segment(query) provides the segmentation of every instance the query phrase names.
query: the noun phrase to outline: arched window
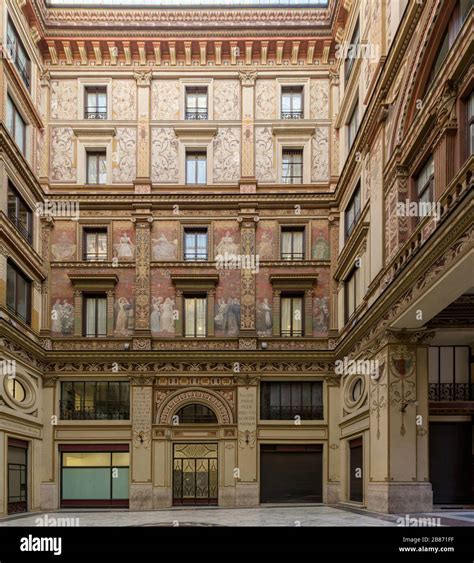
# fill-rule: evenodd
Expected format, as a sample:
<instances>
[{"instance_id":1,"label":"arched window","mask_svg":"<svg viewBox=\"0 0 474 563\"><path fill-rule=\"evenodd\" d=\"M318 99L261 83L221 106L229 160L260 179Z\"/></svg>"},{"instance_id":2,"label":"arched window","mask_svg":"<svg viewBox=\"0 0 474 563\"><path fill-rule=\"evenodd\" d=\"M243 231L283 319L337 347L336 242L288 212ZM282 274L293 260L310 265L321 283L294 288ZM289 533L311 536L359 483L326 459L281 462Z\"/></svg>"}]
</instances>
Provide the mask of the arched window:
<instances>
[{"instance_id":1,"label":"arched window","mask_svg":"<svg viewBox=\"0 0 474 563\"><path fill-rule=\"evenodd\" d=\"M218 422L216 415L211 409L204 405L200 404L190 404L183 407L176 413L178 424L212 424Z\"/></svg>"}]
</instances>

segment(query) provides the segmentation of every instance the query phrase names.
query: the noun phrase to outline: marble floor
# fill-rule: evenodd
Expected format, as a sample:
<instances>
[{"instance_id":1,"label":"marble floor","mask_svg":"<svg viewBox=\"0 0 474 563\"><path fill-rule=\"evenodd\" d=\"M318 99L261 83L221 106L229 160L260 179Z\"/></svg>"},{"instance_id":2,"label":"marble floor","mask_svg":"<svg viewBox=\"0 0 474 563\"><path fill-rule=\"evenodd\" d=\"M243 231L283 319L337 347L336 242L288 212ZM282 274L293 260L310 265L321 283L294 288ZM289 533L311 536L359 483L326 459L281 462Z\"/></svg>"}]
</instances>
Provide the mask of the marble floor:
<instances>
[{"instance_id":1,"label":"marble floor","mask_svg":"<svg viewBox=\"0 0 474 563\"><path fill-rule=\"evenodd\" d=\"M90 526L396 526L395 518L371 513L364 514L356 513L344 509L327 506L283 506L279 505L256 508L237 509L209 508L178 508L148 511L109 510L65 511L38 513L0 519L0 526L36 526L51 525L51 519L62 519L69 518L69 525ZM58 525L65 520L59 520Z\"/></svg>"}]
</instances>

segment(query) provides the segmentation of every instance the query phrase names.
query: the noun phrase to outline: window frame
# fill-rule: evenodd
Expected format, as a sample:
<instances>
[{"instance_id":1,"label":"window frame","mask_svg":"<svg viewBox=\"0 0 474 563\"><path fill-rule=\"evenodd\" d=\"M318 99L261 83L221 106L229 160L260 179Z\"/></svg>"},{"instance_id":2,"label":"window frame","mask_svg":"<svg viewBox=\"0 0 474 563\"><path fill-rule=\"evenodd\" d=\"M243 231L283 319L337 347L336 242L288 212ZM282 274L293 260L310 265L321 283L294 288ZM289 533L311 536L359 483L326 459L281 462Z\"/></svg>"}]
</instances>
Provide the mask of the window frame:
<instances>
[{"instance_id":1,"label":"window frame","mask_svg":"<svg viewBox=\"0 0 474 563\"><path fill-rule=\"evenodd\" d=\"M96 85L84 85L84 119L93 120L108 120L108 90L107 85L102 86ZM97 96L99 94L105 94L105 111L99 111L100 106L98 105ZM88 106L89 96L95 93L96 99L96 106ZM95 111L89 111L90 107L95 107Z\"/></svg>"},{"instance_id":2,"label":"window frame","mask_svg":"<svg viewBox=\"0 0 474 563\"><path fill-rule=\"evenodd\" d=\"M358 97L355 102L354 106L347 122L346 121L347 131L347 149L349 153L356 139L360 124L359 121L359 116Z\"/></svg>"},{"instance_id":3,"label":"window frame","mask_svg":"<svg viewBox=\"0 0 474 563\"><path fill-rule=\"evenodd\" d=\"M108 243L109 245L108 236L108 231L107 227L103 228L83 227L83 260L87 262L104 262L108 261ZM88 235L92 235L90 234L94 234L96 239L96 248L98 248L98 240L97 235L101 234L105 234L105 247L106 245L105 257L102 259L98 258L99 254L97 251L94 258L89 257L87 241L88 241Z\"/></svg>"},{"instance_id":4,"label":"window frame","mask_svg":"<svg viewBox=\"0 0 474 563\"><path fill-rule=\"evenodd\" d=\"M209 119L209 89L207 85L185 85L185 93L184 116L184 120L193 120L204 121ZM201 112L198 104L199 94L205 94L205 107ZM188 100L194 95L196 103L193 108L190 106Z\"/></svg>"},{"instance_id":5,"label":"window frame","mask_svg":"<svg viewBox=\"0 0 474 563\"><path fill-rule=\"evenodd\" d=\"M183 296L183 336L186 338L206 338L208 335L208 296L207 292L203 293L198 292L196 293L184 293ZM205 314L204 327L204 334L198 335L197 332L197 312L196 301L199 300L204 300L204 310ZM192 334L187 334L187 300L194 300L194 329Z\"/></svg>"},{"instance_id":6,"label":"window frame","mask_svg":"<svg viewBox=\"0 0 474 563\"><path fill-rule=\"evenodd\" d=\"M297 338L305 336L305 296L304 292L292 291L282 291L280 295L280 337L285 338ZM286 298L291 300L290 323L290 334L284 334L283 324L283 302ZM294 299L301 299L301 330L299 334L294 327Z\"/></svg>"},{"instance_id":7,"label":"window frame","mask_svg":"<svg viewBox=\"0 0 474 563\"><path fill-rule=\"evenodd\" d=\"M358 223L361 216L362 211L361 190L361 183L359 179L350 198L350 199L344 210L344 227L345 241L349 238ZM354 217L350 225L348 219L350 210L351 212L352 210ZM357 206L357 201L358 203L358 209Z\"/></svg>"},{"instance_id":8,"label":"window frame","mask_svg":"<svg viewBox=\"0 0 474 563\"><path fill-rule=\"evenodd\" d=\"M324 390L323 383L319 381L262 381L260 385L260 405L259 416L261 421L272 420L284 421L293 420L295 416L300 416L301 420L312 421L316 420L320 421L324 421ZM305 385L310 385L311 404L308 406L303 406L303 393ZM290 403L289 407L282 405L282 386L288 386ZM276 394L279 395L278 406L272 406L271 402L272 392L273 388L277 390ZM294 391L300 386L300 397L299 404L293 404L293 400L297 395ZM310 409L310 417L304 416L304 409ZM314 396L319 397L321 402L313 402Z\"/></svg>"},{"instance_id":9,"label":"window frame","mask_svg":"<svg viewBox=\"0 0 474 563\"><path fill-rule=\"evenodd\" d=\"M348 323L353 316L360 304L361 293L360 290L360 277L361 271L360 267L354 266L348 274L344 280L344 317L345 323ZM349 301L350 291L354 291L352 297L354 306L352 311L349 310ZM353 281L353 289L348 285Z\"/></svg>"},{"instance_id":10,"label":"window frame","mask_svg":"<svg viewBox=\"0 0 474 563\"><path fill-rule=\"evenodd\" d=\"M86 149L86 185L107 185L107 149ZM96 168L97 182L90 182L90 172L89 161L90 157L97 157ZM99 156L103 156L105 164L105 181L100 183L100 161Z\"/></svg>"},{"instance_id":11,"label":"window frame","mask_svg":"<svg viewBox=\"0 0 474 563\"><path fill-rule=\"evenodd\" d=\"M31 325L32 289L32 282L30 278L24 274L20 268L11 260L7 260L7 281L6 304L9 311L18 317L28 325ZM18 310L18 278L21 277L26 286L27 291L25 297L26 318ZM14 275L14 301L13 306L8 300L8 294L9 278L8 273L10 270Z\"/></svg>"},{"instance_id":12,"label":"window frame","mask_svg":"<svg viewBox=\"0 0 474 563\"><path fill-rule=\"evenodd\" d=\"M357 58L358 48L360 44L360 21L358 16L356 21L350 42L350 47L344 61L344 79L346 85L349 80ZM356 52L355 56L352 56L352 46L357 45Z\"/></svg>"},{"instance_id":13,"label":"window frame","mask_svg":"<svg viewBox=\"0 0 474 563\"><path fill-rule=\"evenodd\" d=\"M32 69L31 60L23 42L9 14L7 18L6 45L6 49L12 60L14 65L20 76L28 91L31 92L31 85L32 81L31 70ZM20 49L22 51L27 65L24 68L18 57ZM15 41L11 43L12 34ZM14 52L10 49L13 44Z\"/></svg>"},{"instance_id":14,"label":"window frame","mask_svg":"<svg viewBox=\"0 0 474 563\"><path fill-rule=\"evenodd\" d=\"M423 202L434 203L435 193L435 172L434 155L430 153L423 161L417 172L413 177L414 193L415 198L418 203ZM431 173L423 184L420 190L419 181L421 176L429 167L431 167ZM417 222L425 218L419 213L417 218ZM428 194L428 200L423 199L424 194Z\"/></svg>"},{"instance_id":15,"label":"window frame","mask_svg":"<svg viewBox=\"0 0 474 563\"><path fill-rule=\"evenodd\" d=\"M108 334L108 319L107 308L108 302L106 292L83 292L82 297L82 336L85 338L105 338ZM95 311L94 334L88 334L87 331L88 318L87 313L87 304L89 299L95 299L96 302L95 307ZM99 299L105 299L105 330L104 334L98 334L99 319L98 310L98 303Z\"/></svg>"},{"instance_id":16,"label":"window frame","mask_svg":"<svg viewBox=\"0 0 474 563\"><path fill-rule=\"evenodd\" d=\"M202 149L196 148L197 149L186 148L185 155L185 181L186 185L202 186L207 185L207 173L208 157L206 149ZM197 163L201 160L197 157L204 156L204 171L205 177L203 182L193 181L189 181L188 172L188 163L192 157L195 163L195 168L194 181L199 179L198 167Z\"/></svg>"},{"instance_id":17,"label":"window frame","mask_svg":"<svg viewBox=\"0 0 474 563\"><path fill-rule=\"evenodd\" d=\"M89 419L96 420L130 420L130 410L131 400L130 385L128 381L118 380L109 380L105 381L99 380L88 381L84 380L66 380L61 381L60 392L60 420L85 420ZM129 417L123 416L102 418L97 416L93 417L85 416L85 409L90 407L86 404L86 384L95 385L92 408L96 411L105 406L106 409L115 403L110 398L111 394L110 389L110 383L119 384L118 391L119 399L116 405L121 414L127 414ZM107 385L106 401L99 399L99 392L98 383ZM76 409L75 398L75 387L82 385L82 394L78 393L80 400L80 404L78 409ZM122 388L128 388L127 393L128 401L122 400ZM63 416L67 410L73 415L67 417ZM73 397L71 398L66 395L72 391ZM68 385L73 385L69 391L66 387ZM73 416L78 413L82 414L82 416Z\"/></svg>"},{"instance_id":18,"label":"window frame","mask_svg":"<svg viewBox=\"0 0 474 563\"><path fill-rule=\"evenodd\" d=\"M300 185L304 183L304 147L287 147L283 146L282 149L281 176L282 184L296 185ZM301 175L297 176L293 174L290 176L285 176L285 164L289 165L288 166L288 170L294 169L294 166L299 164L301 167ZM289 154L290 152L294 157L297 153L301 155L301 159L300 163L296 162L293 160L285 163L285 153ZM302 181L293 181L296 179L300 179Z\"/></svg>"},{"instance_id":19,"label":"window frame","mask_svg":"<svg viewBox=\"0 0 474 563\"><path fill-rule=\"evenodd\" d=\"M31 209L27 204L16 188L12 181L8 178L7 195L7 211L9 220L14 224L18 232L26 239L28 243L32 244L33 236L33 213ZM27 219L26 225L20 220L19 214L21 205L25 208ZM13 215L10 211L10 194L12 194L15 200L15 212Z\"/></svg>"},{"instance_id":20,"label":"window frame","mask_svg":"<svg viewBox=\"0 0 474 563\"><path fill-rule=\"evenodd\" d=\"M15 142L19 148L21 153L26 157L27 142L27 124L25 120L18 109L13 99L9 93L7 93L7 114L6 127ZM18 144L17 135L17 123L19 120L22 125L22 132L21 141L22 145ZM8 127L8 117L9 107L12 111L12 128L11 131Z\"/></svg>"},{"instance_id":21,"label":"window frame","mask_svg":"<svg viewBox=\"0 0 474 563\"><path fill-rule=\"evenodd\" d=\"M183 232L183 260L189 262L194 262L209 261L209 231L208 227L184 227ZM198 252L197 237L200 234L206 234L206 252L205 257L200 258ZM194 236L195 246L194 244L195 251L193 255L187 252L187 239L188 235Z\"/></svg>"},{"instance_id":22,"label":"window frame","mask_svg":"<svg viewBox=\"0 0 474 563\"><path fill-rule=\"evenodd\" d=\"M288 120L299 119L304 119L304 85L281 85L280 96L280 119ZM290 95L290 111L283 111L283 99L285 95ZM293 110L293 102L296 95L299 95L300 101L300 110Z\"/></svg>"},{"instance_id":23,"label":"window frame","mask_svg":"<svg viewBox=\"0 0 474 563\"><path fill-rule=\"evenodd\" d=\"M280 259L287 261L296 261L305 260L306 252L306 230L305 226L281 226L280 233ZM298 233L302 233L302 251L301 256L297 257L294 251L294 238L293 234ZM284 257L283 248L283 238L285 233L287 234L291 234L291 252L289 257Z\"/></svg>"}]
</instances>

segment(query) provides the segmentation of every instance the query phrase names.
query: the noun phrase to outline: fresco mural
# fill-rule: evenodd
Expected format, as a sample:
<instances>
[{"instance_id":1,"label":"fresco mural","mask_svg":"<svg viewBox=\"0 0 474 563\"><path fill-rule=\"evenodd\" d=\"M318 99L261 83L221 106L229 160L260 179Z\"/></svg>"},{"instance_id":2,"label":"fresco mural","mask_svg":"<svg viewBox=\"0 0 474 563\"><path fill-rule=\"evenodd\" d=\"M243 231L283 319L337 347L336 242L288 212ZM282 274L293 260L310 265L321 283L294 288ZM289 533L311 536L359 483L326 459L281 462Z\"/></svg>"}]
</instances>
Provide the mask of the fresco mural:
<instances>
[{"instance_id":1,"label":"fresco mural","mask_svg":"<svg viewBox=\"0 0 474 563\"><path fill-rule=\"evenodd\" d=\"M330 249L329 242L328 227L327 222L319 221L312 221L312 259L321 261L330 260Z\"/></svg>"},{"instance_id":2,"label":"fresco mural","mask_svg":"<svg viewBox=\"0 0 474 563\"><path fill-rule=\"evenodd\" d=\"M230 231L226 231L224 235L220 240L218 244L216 244L216 251L215 255L218 256L220 255L223 256L227 253L227 255L239 255L239 245L235 241L234 236L232 236Z\"/></svg>"},{"instance_id":3,"label":"fresco mural","mask_svg":"<svg viewBox=\"0 0 474 563\"><path fill-rule=\"evenodd\" d=\"M117 299L115 305L115 332L119 334L127 335L133 330L134 318L134 310L132 302L128 299L123 296Z\"/></svg>"},{"instance_id":4,"label":"fresco mural","mask_svg":"<svg viewBox=\"0 0 474 563\"><path fill-rule=\"evenodd\" d=\"M153 259L156 260L175 260L177 256L177 245L178 241L177 238L169 240L164 232L160 232L157 239L153 237L152 241Z\"/></svg>"},{"instance_id":5,"label":"fresco mural","mask_svg":"<svg viewBox=\"0 0 474 563\"><path fill-rule=\"evenodd\" d=\"M256 303L256 327L258 336L271 336L272 334L273 319L272 318L272 307L268 297L264 297L264 298Z\"/></svg>"},{"instance_id":6,"label":"fresco mural","mask_svg":"<svg viewBox=\"0 0 474 563\"><path fill-rule=\"evenodd\" d=\"M114 222L114 242L113 246L114 252L114 257L120 260L126 261L135 259L135 247L133 238L135 233L130 228L130 224L125 222Z\"/></svg>"},{"instance_id":7,"label":"fresco mural","mask_svg":"<svg viewBox=\"0 0 474 563\"><path fill-rule=\"evenodd\" d=\"M64 298L61 303L61 299L56 299L52 307L51 318L51 328L52 332L58 335L67 336L72 335L74 331L74 305Z\"/></svg>"},{"instance_id":8,"label":"fresco mural","mask_svg":"<svg viewBox=\"0 0 474 563\"><path fill-rule=\"evenodd\" d=\"M68 225L61 225L60 229L54 229L52 238L51 253L54 260L59 261L66 261L75 259L77 247L76 238L76 225L71 223Z\"/></svg>"},{"instance_id":9,"label":"fresco mural","mask_svg":"<svg viewBox=\"0 0 474 563\"><path fill-rule=\"evenodd\" d=\"M153 335L160 338L173 337L175 334L175 318L176 304L175 289L171 281L169 270L162 268L154 268L152 272L151 287L150 328Z\"/></svg>"},{"instance_id":10,"label":"fresco mural","mask_svg":"<svg viewBox=\"0 0 474 563\"><path fill-rule=\"evenodd\" d=\"M224 333L225 336L230 337L234 337L238 336L240 328L240 303L238 299L229 297L226 302L224 298L221 297L216 304L216 314L214 318L215 324L215 329Z\"/></svg>"},{"instance_id":11,"label":"fresco mural","mask_svg":"<svg viewBox=\"0 0 474 563\"><path fill-rule=\"evenodd\" d=\"M258 226L256 238L257 240L257 250L260 260L270 260L275 259L277 250L277 244L276 235L278 226L275 221L261 221Z\"/></svg>"},{"instance_id":12,"label":"fresco mural","mask_svg":"<svg viewBox=\"0 0 474 563\"><path fill-rule=\"evenodd\" d=\"M329 279L329 268L320 268L318 272L318 281L314 288L313 311L313 336L326 336L329 329L329 320L330 316L329 303L330 284Z\"/></svg>"}]
</instances>

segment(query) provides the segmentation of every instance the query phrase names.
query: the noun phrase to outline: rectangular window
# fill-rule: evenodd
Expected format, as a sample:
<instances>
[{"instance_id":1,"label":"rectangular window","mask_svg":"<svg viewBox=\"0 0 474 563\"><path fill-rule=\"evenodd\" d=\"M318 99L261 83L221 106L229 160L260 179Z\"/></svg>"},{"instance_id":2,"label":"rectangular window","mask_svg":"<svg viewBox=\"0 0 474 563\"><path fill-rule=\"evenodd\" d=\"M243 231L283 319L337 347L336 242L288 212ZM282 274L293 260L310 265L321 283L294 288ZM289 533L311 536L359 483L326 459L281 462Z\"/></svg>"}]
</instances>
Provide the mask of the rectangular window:
<instances>
[{"instance_id":1,"label":"rectangular window","mask_svg":"<svg viewBox=\"0 0 474 563\"><path fill-rule=\"evenodd\" d=\"M415 179L416 189L416 195L419 202L429 203L434 201L434 159L432 154L427 160L419 172ZM419 213L419 220L421 217L421 213Z\"/></svg>"},{"instance_id":2,"label":"rectangular window","mask_svg":"<svg viewBox=\"0 0 474 563\"><path fill-rule=\"evenodd\" d=\"M107 299L105 294L99 294L95 295L91 294L84 294L84 310L83 314L84 322L84 336L89 337L105 337L107 334Z\"/></svg>"},{"instance_id":3,"label":"rectangular window","mask_svg":"<svg viewBox=\"0 0 474 563\"><path fill-rule=\"evenodd\" d=\"M207 300L205 296L199 295L197 296L186 296L184 300L185 308L184 315L185 313L185 337L206 337L206 329L207 317L206 313L207 307Z\"/></svg>"},{"instance_id":4,"label":"rectangular window","mask_svg":"<svg viewBox=\"0 0 474 563\"><path fill-rule=\"evenodd\" d=\"M85 119L107 119L107 87L87 87L85 90L85 104L84 115Z\"/></svg>"},{"instance_id":5,"label":"rectangular window","mask_svg":"<svg viewBox=\"0 0 474 563\"><path fill-rule=\"evenodd\" d=\"M284 227L281 232L281 260L304 260L304 228L290 228Z\"/></svg>"},{"instance_id":6,"label":"rectangular window","mask_svg":"<svg viewBox=\"0 0 474 563\"><path fill-rule=\"evenodd\" d=\"M24 156L26 152L26 124L22 117L18 111L10 96L7 96L7 128Z\"/></svg>"},{"instance_id":7,"label":"rectangular window","mask_svg":"<svg viewBox=\"0 0 474 563\"><path fill-rule=\"evenodd\" d=\"M188 120L208 120L208 92L207 87L186 87L185 119Z\"/></svg>"},{"instance_id":8,"label":"rectangular window","mask_svg":"<svg viewBox=\"0 0 474 563\"><path fill-rule=\"evenodd\" d=\"M8 185L8 217L15 225L20 234L31 244L32 240L32 231L33 217L31 209L26 204L22 198L18 193L12 183L9 180Z\"/></svg>"},{"instance_id":9,"label":"rectangular window","mask_svg":"<svg viewBox=\"0 0 474 563\"><path fill-rule=\"evenodd\" d=\"M106 184L107 180L107 172L106 155L106 151L87 151L87 184Z\"/></svg>"},{"instance_id":10,"label":"rectangular window","mask_svg":"<svg viewBox=\"0 0 474 563\"><path fill-rule=\"evenodd\" d=\"M289 87L282 87L281 94L281 119L303 119L303 86L295 86Z\"/></svg>"},{"instance_id":11,"label":"rectangular window","mask_svg":"<svg viewBox=\"0 0 474 563\"><path fill-rule=\"evenodd\" d=\"M359 125L358 120L358 102L356 102L355 106L347 124L347 133L348 147L348 151L350 151L356 137L358 130Z\"/></svg>"},{"instance_id":12,"label":"rectangular window","mask_svg":"<svg viewBox=\"0 0 474 563\"><path fill-rule=\"evenodd\" d=\"M129 420L130 414L129 381L69 381L61 383L61 398L60 411L62 420Z\"/></svg>"},{"instance_id":13,"label":"rectangular window","mask_svg":"<svg viewBox=\"0 0 474 563\"><path fill-rule=\"evenodd\" d=\"M288 184L301 184L303 181L303 149L283 149L282 158L282 182Z\"/></svg>"},{"instance_id":14,"label":"rectangular window","mask_svg":"<svg viewBox=\"0 0 474 563\"><path fill-rule=\"evenodd\" d=\"M102 229L98 230L84 229L84 241L83 245L84 251L84 260L89 261L107 261L107 229Z\"/></svg>"},{"instance_id":15,"label":"rectangular window","mask_svg":"<svg viewBox=\"0 0 474 563\"><path fill-rule=\"evenodd\" d=\"M282 294L280 308L281 306L281 336L286 337L296 337L303 336L303 296L299 294L291 295L293 294Z\"/></svg>"},{"instance_id":16,"label":"rectangular window","mask_svg":"<svg viewBox=\"0 0 474 563\"><path fill-rule=\"evenodd\" d=\"M107 446L83 446L84 450L89 450L93 447L93 451L69 451L71 446L61 444L61 507L108 506L128 506L129 490L129 475L130 455L128 451L128 446L117 445Z\"/></svg>"},{"instance_id":17,"label":"rectangular window","mask_svg":"<svg viewBox=\"0 0 474 563\"><path fill-rule=\"evenodd\" d=\"M31 282L12 262L8 261L7 264L7 303L8 309L28 324L31 322Z\"/></svg>"},{"instance_id":18,"label":"rectangular window","mask_svg":"<svg viewBox=\"0 0 474 563\"><path fill-rule=\"evenodd\" d=\"M359 181L351 198L345 210L344 216L345 224L345 235L346 239L349 237L358 221L360 217L361 211L361 200L360 181Z\"/></svg>"},{"instance_id":19,"label":"rectangular window","mask_svg":"<svg viewBox=\"0 0 474 563\"><path fill-rule=\"evenodd\" d=\"M260 416L261 420L294 420L297 415L302 420L323 420L323 412L322 382L262 382L261 387Z\"/></svg>"},{"instance_id":20,"label":"rectangular window","mask_svg":"<svg viewBox=\"0 0 474 563\"><path fill-rule=\"evenodd\" d=\"M468 148L468 155L474 154L474 90L470 95L468 99L467 108L467 120Z\"/></svg>"},{"instance_id":21,"label":"rectangular window","mask_svg":"<svg viewBox=\"0 0 474 563\"><path fill-rule=\"evenodd\" d=\"M347 55L345 59L344 68L345 83L347 84L351 74L354 64L359 52L360 34L359 20L357 20L351 39L350 43L348 46Z\"/></svg>"},{"instance_id":22,"label":"rectangular window","mask_svg":"<svg viewBox=\"0 0 474 563\"><path fill-rule=\"evenodd\" d=\"M359 305L361 297L360 292L360 268L355 267L346 279L344 283L344 303L345 321L347 323Z\"/></svg>"},{"instance_id":23,"label":"rectangular window","mask_svg":"<svg viewBox=\"0 0 474 563\"><path fill-rule=\"evenodd\" d=\"M185 229L184 234L184 261L206 261L208 258L208 233L207 228L202 228L200 229Z\"/></svg>"},{"instance_id":24,"label":"rectangular window","mask_svg":"<svg viewBox=\"0 0 474 563\"><path fill-rule=\"evenodd\" d=\"M207 170L207 155L205 151L186 151L186 184L206 184Z\"/></svg>"},{"instance_id":25,"label":"rectangular window","mask_svg":"<svg viewBox=\"0 0 474 563\"><path fill-rule=\"evenodd\" d=\"M7 51L20 75L27 89L30 90L31 78L31 62L28 56L25 48L19 37L19 35L10 18L7 19Z\"/></svg>"},{"instance_id":26,"label":"rectangular window","mask_svg":"<svg viewBox=\"0 0 474 563\"><path fill-rule=\"evenodd\" d=\"M430 346L428 352L429 392L429 401L470 401L474 400L474 384L471 380L470 373L470 350L468 346Z\"/></svg>"}]
</instances>

